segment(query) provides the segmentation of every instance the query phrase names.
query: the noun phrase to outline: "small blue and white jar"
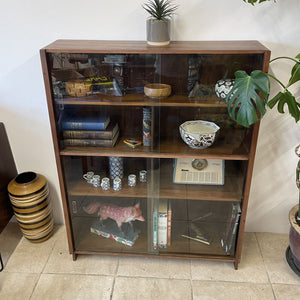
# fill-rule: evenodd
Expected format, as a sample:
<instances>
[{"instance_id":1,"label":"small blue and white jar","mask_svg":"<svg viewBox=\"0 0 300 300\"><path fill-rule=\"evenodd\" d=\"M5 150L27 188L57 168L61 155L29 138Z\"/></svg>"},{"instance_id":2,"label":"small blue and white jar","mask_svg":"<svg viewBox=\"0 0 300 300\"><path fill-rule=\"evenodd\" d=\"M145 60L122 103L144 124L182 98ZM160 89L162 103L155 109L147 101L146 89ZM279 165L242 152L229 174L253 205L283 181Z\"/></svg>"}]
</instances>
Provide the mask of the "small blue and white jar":
<instances>
[{"instance_id":1,"label":"small blue and white jar","mask_svg":"<svg viewBox=\"0 0 300 300\"><path fill-rule=\"evenodd\" d=\"M231 90L234 84L235 80L233 79L220 79L222 80L218 80L215 86L215 92L217 96L218 97L225 100L227 96Z\"/></svg>"},{"instance_id":2,"label":"small blue and white jar","mask_svg":"<svg viewBox=\"0 0 300 300\"><path fill-rule=\"evenodd\" d=\"M116 177L113 181L113 189L116 191L120 191L122 188L122 180L118 177Z\"/></svg>"},{"instance_id":3,"label":"small blue and white jar","mask_svg":"<svg viewBox=\"0 0 300 300\"><path fill-rule=\"evenodd\" d=\"M110 178L112 179L116 179L114 178L119 177L121 180L123 177L123 158L121 157L109 157L109 164Z\"/></svg>"}]
</instances>

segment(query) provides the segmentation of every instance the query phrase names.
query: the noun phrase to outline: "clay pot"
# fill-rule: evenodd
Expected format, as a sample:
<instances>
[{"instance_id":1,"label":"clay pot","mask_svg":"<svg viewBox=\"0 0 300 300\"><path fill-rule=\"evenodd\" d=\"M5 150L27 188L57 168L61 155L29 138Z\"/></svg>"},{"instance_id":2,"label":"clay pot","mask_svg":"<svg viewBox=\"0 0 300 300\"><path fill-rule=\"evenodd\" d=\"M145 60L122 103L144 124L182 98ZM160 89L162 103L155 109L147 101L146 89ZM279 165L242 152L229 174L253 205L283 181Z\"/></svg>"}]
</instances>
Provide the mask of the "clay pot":
<instances>
[{"instance_id":1,"label":"clay pot","mask_svg":"<svg viewBox=\"0 0 300 300\"><path fill-rule=\"evenodd\" d=\"M291 226L290 229L289 237L290 245L287 250L287 259L289 264L296 274L300 276L300 226L297 222L296 219L299 208L299 205L296 205L290 210L289 215L289 221Z\"/></svg>"},{"instance_id":2,"label":"clay pot","mask_svg":"<svg viewBox=\"0 0 300 300\"><path fill-rule=\"evenodd\" d=\"M23 234L26 238L32 242L41 242L48 239L52 235L53 229L52 209L49 199L49 191L46 178L42 175L31 172L24 172L15 177L8 185L8 190L9 196L14 212L16 218Z\"/></svg>"}]
</instances>

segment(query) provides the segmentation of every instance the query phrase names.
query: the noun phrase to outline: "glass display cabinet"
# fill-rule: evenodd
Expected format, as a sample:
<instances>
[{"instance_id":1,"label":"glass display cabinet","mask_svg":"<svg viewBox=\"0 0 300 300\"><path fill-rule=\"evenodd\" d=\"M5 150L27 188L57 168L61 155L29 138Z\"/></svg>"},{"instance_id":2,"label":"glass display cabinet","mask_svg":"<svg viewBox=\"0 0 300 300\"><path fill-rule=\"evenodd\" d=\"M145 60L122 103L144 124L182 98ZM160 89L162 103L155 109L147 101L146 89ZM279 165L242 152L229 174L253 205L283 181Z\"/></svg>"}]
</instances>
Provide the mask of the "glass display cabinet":
<instances>
[{"instance_id":1,"label":"glass display cabinet","mask_svg":"<svg viewBox=\"0 0 300 300\"><path fill-rule=\"evenodd\" d=\"M249 73L256 69L267 71L271 52L257 41L173 42L167 47L152 47L141 41L98 41L58 40L40 50L48 106L70 252L75 260L78 254L134 255L173 258L192 258L232 262L237 269L241 254L244 228L259 124L246 128L240 127L228 117L226 100L216 95L215 84L221 80L234 78L234 72L241 69ZM204 147L179 128L186 121L198 121L215 126L217 133ZM144 88L148 86L161 89L157 94L146 96ZM190 125L184 130L189 130L194 126ZM166 86L167 94L162 94Z\"/></svg>"}]
</instances>

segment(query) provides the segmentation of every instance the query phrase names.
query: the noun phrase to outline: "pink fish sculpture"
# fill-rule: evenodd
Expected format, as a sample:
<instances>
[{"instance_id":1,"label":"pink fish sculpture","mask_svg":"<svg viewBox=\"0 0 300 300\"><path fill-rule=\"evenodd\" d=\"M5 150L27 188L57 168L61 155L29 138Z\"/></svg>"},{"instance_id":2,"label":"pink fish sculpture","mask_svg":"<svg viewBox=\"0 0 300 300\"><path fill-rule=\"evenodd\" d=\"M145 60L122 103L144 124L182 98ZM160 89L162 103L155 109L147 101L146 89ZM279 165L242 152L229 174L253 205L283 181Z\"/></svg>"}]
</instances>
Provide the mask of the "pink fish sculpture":
<instances>
[{"instance_id":1,"label":"pink fish sculpture","mask_svg":"<svg viewBox=\"0 0 300 300\"><path fill-rule=\"evenodd\" d=\"M93 214L98 212L99 218L100 216L100 221L106 220L108 218L113 219L117 224L120 230L123 223L127 223L128 221L131 225L131 221L139 220L140 221L145 221L144 217L142 215L142 211L141 211L139 203L133 206L126 207L122 207L111 204L103 204L98 202L94 202L85 207L84 206L84 211L89 214Z\"/></svg>"}]
</instances>

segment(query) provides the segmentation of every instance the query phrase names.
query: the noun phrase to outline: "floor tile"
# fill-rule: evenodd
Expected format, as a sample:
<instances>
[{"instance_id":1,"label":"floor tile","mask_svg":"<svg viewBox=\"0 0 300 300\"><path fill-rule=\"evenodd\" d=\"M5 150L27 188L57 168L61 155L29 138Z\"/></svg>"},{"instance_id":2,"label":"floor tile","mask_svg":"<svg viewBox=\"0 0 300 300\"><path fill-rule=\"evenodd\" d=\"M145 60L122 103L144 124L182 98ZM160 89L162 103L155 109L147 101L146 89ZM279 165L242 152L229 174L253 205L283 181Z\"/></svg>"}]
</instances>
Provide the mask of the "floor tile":
<instances>
[{"instance_id":1,"label":"floor tile","mask_svg":"<svg viewBox=\"0 0 300 300\"><path fill-rule=\"evenodd\" d=\"M226 300L238 300L242 299L261 300L274 300L275 298L273 294L271 286L268 284L241 283L225 282L217 282L197 281L193 281L193 300L220 300L218 299Z\"/></svg>"},{"instance_id":2,"label":"floor tile","mask_svg":"<svg viewBox=\"0 0 300 300\"><path fill-rule=\"evenodd\" d=\"M76 261L73 261L73 257L69 253L67 241L66 230L61 230L57 236L53 249L47 262L43 273L58 273L83 274L106 275L114 275L118 264L118 257L116 256L86 255L78 255Z\"/></svg>"},{"instance_id":3,"label":"floor tile","mask_svg":"<svg viewBox=\"0 0 300 300\"><path fill-rule=\"evenodd\" d=\"M300 285L274 284L273 285L274 292L276 296L276 300L299 300L300 296Z\"/></svg>"},{"instance_id":4,"label":"floor tile","mask_svg":"<svg viewBox=\"0 0 300 300\"><path fill-rule=\"evenodd\" d=\"M0 235L0 251L4 265L5 266L11 254L14 250L20 241L22 237L22 233L17 223L15 222L9 222Z\"/></svg>"},{"instance_id":5,"label":"floor tile","mask_svg":"<svg viewBox=\"0 0 300 300\"><path fill-rule=\"evenodd\" d=\"M188 260L167 259L153 258L135 258L121 257L119 262L118 275L129 276L153 277L164 278L191 279L190 265L190 261Z\"/></svg>"},{"instance_id":6,"label":"floor tile","mask_svg":"<svg viewBox=\"0 0 300 300\"><path fill-rule=\"evenodd\" d=\"M266 271L261 254L260 253L256 238L254 233L244 233L244 241L241 261L238 267L238 271L234 269L233 263L216 262L196 261L192 261L191 269L192 273L192 279L201 280L208 280L227 281L242 282L269 283Z\"/></svg>"},{"instance_id":7,"label":"floor tile","mask_svg":"<svg viewBox=\"0 0 300 300\"><path fill-rule=\"evenodd\" d=\"M48 259L55 242L57 235L61 229L61 227L56 227L52 236L47 240L41 243L33 243L27 240L26 238L22 237L12 256L10 258L4 271L10 272L29 273L41 273Z\"/></svg>"},{"instance_id":8,"label":"floor tile","mask_svg":"<svg viewBox=\"0 0 300 300\"><path fill-rule=\"evenodd\" d=\"M34 300L61 299L67 300L82 299L90 299L88 300L98 299L109 300L111 294L113 282L113 277L105 276L76 275L68 275L46 274L42 274L38 282L36 287L30 300Z\"/></svg>"},{"instance_id":9,"label":"floor tile","mask_svg":"<svg viewBox=\"0 0 300 300\"><path fill-rule=\"evenodd\" d=\"M287 262L285 257L285 253L286 249L289 244L289 238L287 234L260 233L256 233L259 244L271 283L275 283L300 284L300 278L292 271Z\"/></svg>"},{"instance_id":10,"label":"floor tile","mask_svg":"<svg viewBox=\"0 0 300 300\"><path fill-rule=\"evenodd\" d=\"M173 299L171 300L182 299L187 300L192 299L191 290L191 285L190 280L163 279L153 278L121 277L117 277L115 282L112 300L138 300L143 299L152 300L165 299L163 300ZM160 270L163 272L163 269Z\"/></svg>"},{"instance_id":11,"label":"floor tile","mask_svg":"<svg viewBox=\"0 0 300 300\"><path fill-rule=\"evenodd\" d=\"M38 280L40 274L34 274L14 273L2 272L0 275L0 299L11 300L25 300L29 299Z\"/></svg>"}]
</instances>

